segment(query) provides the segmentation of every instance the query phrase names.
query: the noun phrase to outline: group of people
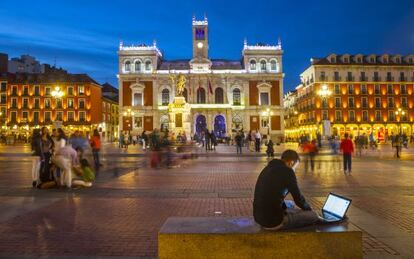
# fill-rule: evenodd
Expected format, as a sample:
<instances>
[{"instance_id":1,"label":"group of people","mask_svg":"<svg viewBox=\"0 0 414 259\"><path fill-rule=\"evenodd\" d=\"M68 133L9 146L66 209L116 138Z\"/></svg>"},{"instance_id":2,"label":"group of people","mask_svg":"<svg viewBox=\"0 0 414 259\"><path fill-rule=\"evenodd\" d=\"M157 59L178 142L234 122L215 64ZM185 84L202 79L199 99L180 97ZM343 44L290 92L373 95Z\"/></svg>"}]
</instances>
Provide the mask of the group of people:
<instances>
[{"instance_id":1,"label":"group of people","mask_svg":"<svg viewBox=\"0 0 414 259\"><path fill-rule=\"evenodd\" d=\"M77 131L69 138L66 135L62 128L53 129L51 136L47 127L39 129L34 129L31 139L31 145L33 158L32 171L32 186L40 188L66 187L79 186L90 187L95 178L95 173L93 168L86 157L85 152L91 148L95 169L98 170L101 165L99 157L101 146L100 134L96 129L90 139L83 136L81 132Z\"/></svg>"},{"instance_id":2,"label":"group of people","mask_svg":"<svg viewBox=\"0 0 414 259\"><path fill-rule=\"evenodd\" d=\"M216 146L218 145L218 140L216 135L214 131L213 130L209 131L207 128L203 130L202 129L201 133L195 133L193 139L198 143L202 145L203 148L204 146L206 151L211 151L216 150Z\"/></svg>"}]
</instances>

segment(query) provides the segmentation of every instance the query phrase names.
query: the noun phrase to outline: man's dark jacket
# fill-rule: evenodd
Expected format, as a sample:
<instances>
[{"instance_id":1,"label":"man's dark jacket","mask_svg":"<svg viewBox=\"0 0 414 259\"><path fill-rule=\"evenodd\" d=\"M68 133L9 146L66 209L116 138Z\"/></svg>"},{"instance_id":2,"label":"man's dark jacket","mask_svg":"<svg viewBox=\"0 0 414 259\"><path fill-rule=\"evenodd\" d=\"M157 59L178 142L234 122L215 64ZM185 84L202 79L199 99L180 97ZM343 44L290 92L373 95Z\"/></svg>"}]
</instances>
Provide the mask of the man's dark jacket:
<instances>
[{"instance_id":1,"label":"man's dark jacket","mask_svg":"<svg viewBox=\"0 0 414 259\"><path fill-rule=\"evenodd\" d=\"M253 212L255 221L262 226L269 228L279 226L282 222L286 207L284 200L285 196L290 192L297 206L304 210L311 210L311 209L300 192L294 171L290 168L281 160L277 159L273 159L262 171L259 176L255 188L254 200L253 205Z\"/></svg>"}]
</instances>

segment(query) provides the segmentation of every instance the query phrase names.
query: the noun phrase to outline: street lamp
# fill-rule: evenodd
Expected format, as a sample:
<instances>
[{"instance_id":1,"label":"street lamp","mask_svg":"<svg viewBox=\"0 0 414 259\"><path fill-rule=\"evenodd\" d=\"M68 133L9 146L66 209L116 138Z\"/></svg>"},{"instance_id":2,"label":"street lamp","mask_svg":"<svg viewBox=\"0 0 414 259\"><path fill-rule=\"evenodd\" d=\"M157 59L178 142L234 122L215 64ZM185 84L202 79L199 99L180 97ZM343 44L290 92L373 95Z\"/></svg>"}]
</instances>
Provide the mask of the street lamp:
<instances>
[{"instance_id":1,"label":"street lamp","mask_svg":"<svg viewBox=\"0 0 414 259\"><path fill-rule=\"evenodd\" d=\"M267 124L268 134L267 134L269 137L270 139L270 118L272 114L273 116L273 112L269 110L271 109L267 108L266 111L263 111L263 116L267 116L268 117Z\"/></svg>"},{"instance_id":2,"label":"street lamp","mask_svg":"<svg viewBox=\"0 0 414 259\"><path fill-rule=\"evenodd\" d=\"M402 132L401 126L402 127L401 117L404 116L405 116L406 112L407 111L400 109L402 108L398 108L398 109L395 113L396 116L398 116L399 128L400 128L399 131L400 136Z\"/></svg>"},{"instance_id":3,"label":"street lamp","mask_svg":"<svg viewBox=\"0 0 414 259\"><path fill-rule=\"evenodd\" d=\"M326 84L323 84L321 87L321 88L317 93L320 97L322 101L322 104L324 104L325 101L326 103L327 98L332 95L332 92L331 92ZM325 105L321 105L323 109L324 108L328 108L324 106ZM319 130L319 121L317 122L318 124L318 132Z\"/></svg>"},{"instance_id":4,"label":"street lamp","mask_svg":"<svg viewBox=\"0 0 414 259\"><path fill-rule=\"evenodd\" d=\"M57 100L62 98L64 95L64 93L59 86L55 86L54 90L51 93L52 97L56 100L57 103ZM56 122L55 127L57 128L61 126L61 120L62 122L63 118L56 118ZM62 107L58 107L56 108L60 108ZM60 122L60 126L59 124Z\"/></svg>"}]
</instances>

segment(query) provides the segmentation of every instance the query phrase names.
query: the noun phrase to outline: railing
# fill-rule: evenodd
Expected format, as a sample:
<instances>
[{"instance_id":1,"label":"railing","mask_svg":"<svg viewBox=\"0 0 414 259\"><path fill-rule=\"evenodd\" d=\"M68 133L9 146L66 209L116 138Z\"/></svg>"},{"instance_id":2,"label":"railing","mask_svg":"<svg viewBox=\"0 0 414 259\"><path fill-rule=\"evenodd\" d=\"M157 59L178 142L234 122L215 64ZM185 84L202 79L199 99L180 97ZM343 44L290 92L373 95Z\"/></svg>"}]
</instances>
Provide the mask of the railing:
<instances>
[{"instance_id":1,"label":"railing","mask_svg":"<svg viewBox=\"0 0 414 259\"><path fill-rule=\"evenodd\" d=\"M394 77L388 77L387 75L386 80L387 81L389 82L394 81Z\"/></svg>"},{"instance_id":2,"label":"railing","mask_svg":"<svg viewBox=\"0 0 414 259\"><path fill-rule=\"evenodd\" d=\"M381 79L378 75L377 77L373 77L373 81L376 82L382 81L381 80Z\"/></svg>"},{"instance_id":3,"label":"railing","mask_svg":"<svg viewBox=\"0 0 414 259\"><path fill-rule=\"evenodd\" d=\"M365 76L360 76L360 81L366 81L369 79Z\"/></svg>"},{"instance_id":4,"label":"railing","mask_svg":"<svg viewBox=\"0 0 414 259\"><path fill-rule=\"evenodd\" d=\"M346 81L354 81L354 77L352 76L347 76L346 79Z\"/></svg>"},{"instance_id":5,"label":"railing","mask_svg":"<svg viewBox=\"0 0 414 259\"><path fill-rule=\"evenodd\" d=\"M334 79L334 81L341 81L341 77L339 76L335 76Z\"/></svg>"}]
</instances>

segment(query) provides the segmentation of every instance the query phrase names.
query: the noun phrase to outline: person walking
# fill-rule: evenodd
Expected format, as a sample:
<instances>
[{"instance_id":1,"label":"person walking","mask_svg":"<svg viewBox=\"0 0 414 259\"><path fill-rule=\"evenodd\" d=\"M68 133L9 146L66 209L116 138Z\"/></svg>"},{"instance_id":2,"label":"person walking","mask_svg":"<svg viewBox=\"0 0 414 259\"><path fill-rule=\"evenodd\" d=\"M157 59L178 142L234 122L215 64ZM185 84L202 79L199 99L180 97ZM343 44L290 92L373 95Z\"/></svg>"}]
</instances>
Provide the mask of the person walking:
<instances>
[{"instance_id":1,"label":"person walking","mask_svg":"<svg viewBox=\"0 0 414 259\"><path fill-rule=\"evenodd\" d=\"M267 157L269 158L274 157L274 144L272 140L270 138L269 140L266 146L267 146L267 151L266 149Z\"/></svg>"},{"instance_id":2,"label":"person walking","mask_svg":"<svg viewBox=\"0 0 414 259\"><path fill-rule=\"evenodd\" d=\"M243 137L241 133L239 131L235 137L236 146L237 154L242 154L242 149Z\"/></svg>"},{"instance_id":3,"label":"person walking","mask_svg":"<svg viewBox=\"0 0 414 259\"><path fill-rule=\"evenodd\" d=\"M95 168L98 169L101 165L99 155L101 147L101 142L100 135L97 129L95 129L92 138L91 136L90 145L91 145L94 162Z\"/></svg>"},{"instance_id":4,"label":"person walking","mask_svg":"<svg viewBox=\"0 0 414 259\"><path fill-rule=\"evenodd\" d=\"M394 137L394 141L392 143L393 146L396 150L395 154L396 158L400 158L402 146L402 136L398 134Z\"/></svg>"},{"instance_id":5,"label":"person walking","mask_svg":"<svg viewBox=\"0 0 414 259\"><path fill-rule=\"evenodd\" d=\"M260 133L258 130L255 135L255 150L256 152L260 152L261 138L262 138Z\"/></svg>"},{"instance_id":6,"label":"person walking","mask_svg":"<svg viewBox=\"0 0 414 259\"><path fill-rule=\"evenodd\" d=\"M50 162L52 154L52 152L54 148L54 143L50 135L49 136L49 131L47 127L42 127L41 132L41 138L43 157L43 161L41 164L40 174L40 178L41 182L46 182L52 180L52 178L50 172Z\"/></svg>"},{"instance_id":7,"label":"person walking","mask_svg":"<svg viewBox=\"0 0 414 259\"><path fill-rule=\"evenodd\" d=\"M352 140L349 139L349 137L348 133L345 133L344 137L346 137L341 141L340 148L341 152L342 150L343 156L343 161L344 173L348 173L347 172L350 174L352 170L352 154L354 151L353 143Z\"/></svg>"},{"instance_id":8,"label":"person walking","mask_svg":"<svg viewBox=\"0 0 414 259\"><path fill-rule=\"evenodd\" d=\"M211 136L207 128L205 131L205 145L206 151L212 150L211 149Z\"/></svg>"},{"instance_id":9,"label":"person walking","mask_svg":"<svg viewBox=\"0 0 414 259\"><path fill-rule=\"evenodd\" d=\"M210 137L211 141L210 150L214 150L214 151L216 150L217 142L217 138L213 130L211 130Z\"/></svg>"},{"instance_id":10,"label":"person walking","mask_svg":"<svg viewBox=\"0 0 414 259\"><path fill-rule=\"evenodd\" d=\"M145 152L147 145L148 147L149 140L148 142L148 137L145 130L144 130L141 135L142 147Z\"/></svg>"},{"instance_id":11,"label":"person walking","mask_svg":"<svg viewBox=\"0 0 414 259\"><path fill-rule=\"evenodd\" d=\"M42 161L44 161L43 152L42 148L41 137L39 129L34 129L33 132L31 140L31 146L33 159L32 162L32 187L36 187L39 182L39 178L41 165Z\"/></svg>"}]
</instances>

